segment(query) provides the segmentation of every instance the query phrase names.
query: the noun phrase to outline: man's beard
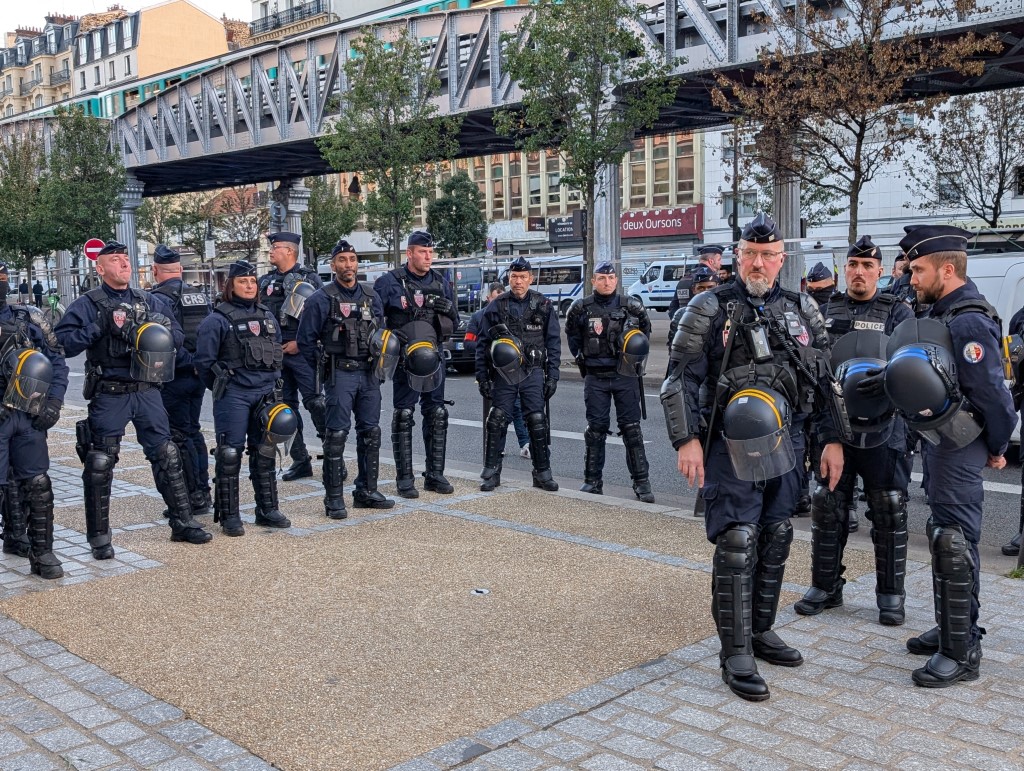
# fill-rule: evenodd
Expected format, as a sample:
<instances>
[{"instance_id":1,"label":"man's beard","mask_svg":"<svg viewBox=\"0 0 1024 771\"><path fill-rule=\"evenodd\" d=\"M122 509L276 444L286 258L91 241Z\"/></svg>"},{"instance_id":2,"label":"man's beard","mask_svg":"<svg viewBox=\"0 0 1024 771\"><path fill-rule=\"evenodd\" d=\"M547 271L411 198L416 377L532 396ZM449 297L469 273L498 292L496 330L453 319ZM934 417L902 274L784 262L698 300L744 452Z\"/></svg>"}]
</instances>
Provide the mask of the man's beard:
<instances>
[{"instance_id":1,"label":"man's beard","mask_svg":"<svg viewBox=\"0 0 1024 771\"><path fill-rule=\"evenodd\" d=\"M765 280L751 277L745 279L744 282L747 292L752 296L759 297L763 297L768 293L771 288L771 284Z\"/></svg>"}]
</instances>

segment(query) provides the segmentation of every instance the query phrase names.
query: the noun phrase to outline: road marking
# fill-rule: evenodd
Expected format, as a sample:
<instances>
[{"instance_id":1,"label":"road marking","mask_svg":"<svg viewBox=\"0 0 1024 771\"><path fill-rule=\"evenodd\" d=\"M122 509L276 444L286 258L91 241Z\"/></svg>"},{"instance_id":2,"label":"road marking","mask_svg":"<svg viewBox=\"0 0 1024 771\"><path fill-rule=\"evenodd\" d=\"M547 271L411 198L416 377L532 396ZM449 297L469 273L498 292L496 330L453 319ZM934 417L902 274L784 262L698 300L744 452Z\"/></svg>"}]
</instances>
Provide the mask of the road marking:
<instances>
[{"instance_id":1,"label":"road marking","mask_svg":"<svg viewBox=\"0 0 1024 771\"><path fill-rule=\"evenodd\" d=\"M551 430L551 436L555 437L580 441L585 441L584 435L581 433L556 430ZM453 418L449 418L449 424L480 429L484 426L482 421L475 421ZM623 446L623 442L621 438L616 436L609 436L606 441L609 444L613 444ZM645 440L643 444L649 444L649 440ZM513 426L510 424L509 429L514 430Z\"/></svg>"}]
</instances>

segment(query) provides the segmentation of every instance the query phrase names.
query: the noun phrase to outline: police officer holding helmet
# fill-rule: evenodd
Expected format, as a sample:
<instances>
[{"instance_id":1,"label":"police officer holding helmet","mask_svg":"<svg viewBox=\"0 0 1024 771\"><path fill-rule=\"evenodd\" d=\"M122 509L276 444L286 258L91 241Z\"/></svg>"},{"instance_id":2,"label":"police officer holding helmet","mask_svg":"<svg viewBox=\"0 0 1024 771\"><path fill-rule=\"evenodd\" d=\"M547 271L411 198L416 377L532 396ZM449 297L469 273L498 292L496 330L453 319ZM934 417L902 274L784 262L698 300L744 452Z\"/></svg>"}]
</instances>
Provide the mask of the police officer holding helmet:
<instances>
[{"instance_id":1,"label":"police officer holding helmet","mask_svg":"<svg viewBox=\"0 0 1024 771\"><path fill-rule=\"evenodd\" d=\"M480 490L489 491L499 486L507 428L511 420L516 399L520 399L529 434L534 487L549 491L558 490L550 469L549 426L545 405L555 393L559 376L561 344L557 313L549 299L529 288L532 281L531 265L524 257L518 257L508 268L510 290L500 295L487 306L481 318L476 353L476 377L481 396L492 401L485 425L485 454Z\"/></svg>"},{"instance_id":2,"label":"police officer holding helmet","mask_svg":"<svg viewBox=\"0 0 1024 771\"><path fill-rule=\"evenodd\" d=\"M697 293L695 285L698 281L698 275L706 282L706 272L701 269L705 268L716 276L721 268L721 264L724 248L719 245L709 244L698 247L699 260L698 264L693 271L685 273L678 282L668 309L668 314L671 319L680 308L685 306L693 295Z\"/></svg>"},{"instance_id":3,"label":"police officer holding helmet","mask_svg":"<svg viewBox=\"0 0 1024 771\"><path fill-rule=\"evenodd\" d=\"M131 265L126 245L111 240L98 253L95 267L102 284L73 301L53 332L68 357L74 357L85 351L87 364L83 394L89 402L87 419L77 423L78 453L84 465L83 476L88 540L95 560L114 558L109 521L109 503L113 474L126 424L131 421L153 470L155 482L167 506L173 541L203 544L212 538L193 517L180 454L171 439L167 415L158 388L173 379L176 348L182 344L183 336L170 308L161 297L130 287Z\"/></svg>"},{"instance_id":4,"label":"police officer holding helmet","mask_svg":"<svg viewBox=\"0 0 1024 771\"><path fill-rule=\"evenodd\" d=\"M64 574L59 560L53 553L53 497L51 481L48 475L49 463L46 432L58 422L68 382L68 369L59 345L45 316L37 308L6 302L10 288L7 265L0 263L0 392L4 396L0 412L0 496L4 496L4 551L29 558L32 573L46 579L60 578Z\"/></svg>"},{"instance_id":5,"label":"police officer holding helmet","mask_svg":"<svg viewBox=\"0 0 1024 771\"><path fill-rule=\"evenodd\" d=\"M395 502L378 492L381 395L380 357L374 358L374 334L384 326L383 311L379 298L371 286L357 281L358 259L355 248L345 240L340 240L332 250L332 267L336 279L310 296L300 321L297 337L300 351L311 365L322 369L326 393L327 417L323 472L326 516L335 520L348 517L342 493L346 472L343 452L354 412L356 425L357 473L353 498L355 508L391 509Z\"/></svg>"},{"instance_id":6,"label":"police officer holding helmet","mask_svg":"<svg viewBox=\"0 0 1024 771\"><path fill-rule=\"evenodd\" d=\"M443 494L453 494L454 488L444 475L448 420L444 397L444 365L442 343L458 326L459 318L454 291L449 281L440 273L432 269L434 241L428 231L414 231L408 238L405 264L376 279L374 288L384 309L387 328L396 333L403 346L402 363L394 373L393 394L392 446L397 472L396 484L399 496L416 499L419 494L415 486L412 461L412 436L415 404L420 402L426 458L423 486L425 490Z\"/></svg>"},{"instance_id":7,"label":"police officer holding helmet","mask_svg":"<svg viewBox=\"0 0 1024 771\"><path fill-rule=\"evenodd\" d=\"M238 260L230 266L222 300L200 326L197 348L193 362L199 377L214 394L213 410L216 437L214 513L225 535L235 537L245 535L239 512L239 481L242 451L247 447L250 473L256 500L255 520L257 525L274 528L289 528L291 523L279 510L275 457L279 445L287 443L298 430L298 415L281 397L278 387L283 357L280 327L274 314L260 302L255 264Z\"/></svg>"},{"instance_id":8,"label":"police officer holding helmet","mask_svg":"<svg viewBox=\"0 0 1024 771\"><path fill-rule=\"evenodd\" d=\"M670 372L661 394L670 439L678 455L678 469L691 485L702 486L707 537L716 546L713 561L713 611L721 643L720 658L724 683L739 697L756 702L769 698L769 689L758 673L755 658L784 667L803 664L802 655L772 631L793 533L790 519L799 497L803 475L795 460L803 454L804 422L811 419L823 448L820 473L834 489L843 470L842 410L829 386L828 341L818 308L807 295L782 289L776 281L785 257L783 238L773 219L761 213L744 227L737 251L738 280L698 295L687 305L670 352ZM702 440L699 389L703 383L716 398L705 418L708 432Z\"/></svg>"},{"instance_id":9,"label":"police officer holding helmet","mask_svg":"<svg viewBox=\"0 0 1024 771\"><path fill-rule=\"evenodd\" d=\"M212 504L209 487L209 454L200 424L203 399L206 390L192 363L200 324L211 312L209 301L203 292L189 288L182 280L182 268L178 252L160 243L154 253L153 273L156 284L152 291L166 299L183 331L184 341L177 351L174 379L163 386L161 394L168 416L172 439L179 449L194 516L207 514Z\"/></svg>"},{"instance_id":10,"label":"police officer holding helmet","mask_svg":"<svg viewBox=\"0 0 1024 771\"><path fill-rule=\"evenodd\" d=\"M931 656L925 665L911 674L917 686L938 688L978 678L982 655L979 611L980 541L984 495L982 468L1004 468L1004 456L1016 419L1010 394L1004 385L1000 354L1000 322L996 313L967 278L967 240L969 233L953 226L923 226L909 231L900 244L909 261L918 302L930 305L925 318L905 321L894 332L887 345L888 361L883 372L876 370L857 387L866 393L874 393L881 386L904 416L910 428L921 434L924 459L928 469L927 492L931 515L928 525L937 626L906 642L911 653Z\"/></svg>"},{"instance_id":11,"label":"police officer holding helmet","mask_svg":"<svg viewBox=\"0 0 1024 771\"><path fill-rule=\"evenodd\" d=\"M259 279L260 301L273 313L279 324L284 354L282 374L284 401L291 407L298 421L298 429L291 445L290 454L293 464L282 475L282 480L289 481L312 476L312 460L305 446L299 403L300 394L303 406L309 412L317 433L322 439L325 433L326 403L316 378L315 371L301 354L295 341L298 324L306 299L323 285L315 270L298 262L301 237L296 233L281 231L267 235L270 245L270 261L274 268Z\"/></svg>"},{"instance_id":12,"label":"police officer holding helmet","mask_svg":"<svg viewBox=\"0 0 1024 771\"><path fill-rule=\"evenodd\" d=\"M809 616L843 604L843 554L847 540L850 502L858 474L864 481L876 566L876 593L880 624L901 625L904 621L904 583L907 543L907 489L912 464L907 455L905 426L884 394L874 399L866 398L855 389L866 372L885 363L885 343L897 325L913 316L908 306L876 288L883 271L880 249L865 235L849 248L845 267L846 293L835 292L821 307L832 346L832 363L843 386L854 435L844 445L845 462L842 477L833 492L820 478L812 500L812 586L795 606L796 613Z\"/></svg>"},{"instance_id":13,"label":"police officer holding helmet","mask_svg":"<svg viewBox=\"0 0 1024 771\"><path fill-rule=\"evenodd\" d=\"M611 261L597 266L591 279L593 293L574 302L566 315L566 338L569 349L584 377L584 398L586 409L585 451L583 492L602 494L606 438L609 432L611 403L614 398L617 421L626 451L626 460L636 497L643 502L654 502L641 426L642 378L649 348L651 321L641 302L632 298L624 299L616 291L618 279Z\"/></svg>"}]
</instances>

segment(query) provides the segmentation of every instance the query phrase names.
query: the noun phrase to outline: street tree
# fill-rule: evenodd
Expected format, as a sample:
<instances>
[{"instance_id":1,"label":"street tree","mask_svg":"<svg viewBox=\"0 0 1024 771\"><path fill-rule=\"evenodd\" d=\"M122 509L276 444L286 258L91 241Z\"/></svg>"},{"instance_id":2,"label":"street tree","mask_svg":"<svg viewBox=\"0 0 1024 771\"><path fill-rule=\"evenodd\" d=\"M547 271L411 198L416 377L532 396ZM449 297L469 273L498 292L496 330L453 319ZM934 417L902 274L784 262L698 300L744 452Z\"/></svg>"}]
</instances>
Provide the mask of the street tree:
<instances>
[{"instance_id":1,"label":"street tree","mask_svg":"<svg viewBox=\"0 0 1024 771\"><path fill-rule=\"evenodd\" d=\"M935 130L922 135L919 142L919 157L906 163L906 170L913 183L909 190L921 199L923 208L934 212L966 210L992 228L997 227L1007 198L1024 179L1024 124L1020 119L1020 88L952 98L936 112Z\"/></svg>"},{"instance_id":2,"label":"street tree","mask_svg":"<svg viewBox=\"0 0 1024 771\"><path fill-rule=\"evenodd\" d=\"M181 246L190 249L198 255L204 255L207 233L213 229L217 219L216 206L216 194L206 191L198 191L175 196L175 207L167 223L172 232L176 233Z\"/></svg>"},{"instance_id":3,"label":"street tree","mask_svg":"<svg viewBox=\"0 0 1024 771\"><path fill-rule=\"evenodd\" d=\"M507 71L523 92L521 106L497 112L495 120L498 131L516 137L520 146L530 152L556 146L565 168L561 183L581 191L587 221L586 258L588 276L594 268L594 205L598 197L605 194L598 181L606 168L619 165L636 131L653 125L661 110L674 99L678 86L660 52L649 47L636 29L642 21L639 6L627 0L539 0L520 24L515 34L506 36Z\"/></svg>"},{"instance_id":4,"label":"street tree","mask_svg":"<svg viewBox=\"0 0 1024 771\"><path fill-rule=\"evenodd\" d=\"M171 236L176 234L174 229L176 200L175 196L167 195L156 197L146 198L136 212L137 231L141 239L153 244L167 244Z\"/></svg>"},{"instance_id":5,"label":"street tree","mask_svg":"<svg viewBox=\"0 0 1024 771\"><path fill-rule=\"evenodd\" d=\"M317 257L329 253L338 240L350 234L357 227L361 211L361 207L357 199L343 199L336 187L337 176L332 179L324 176L306 178L305 183L310 192L307 211L302 215L302 234L304 243Z\"/></svg>"},{"instance_id":6,"label":"street tree","mask_svg":"<svg viewBox=\"0 0 1024 771\"><path fill-rule=\"evenodd\" d=\"M259 252L261 239L269 230L269 212L267 207L259 205L257 197L257 188L254 184L225 188L215 197L212 207L214 225L237 252L244 254L244 259L254 261Z\"/></svg>"},{"instance_id":7,"label":"street tree","mask_svg":"<svg viewBox=\"0 0 1024 771\"><path fill-rule=\"evenodd\" d=\"M458 118L440 116L432 99L440 90L439 76L424 62L419 42L404 29L386 41L367 29L352 45L355 55L344 66L350 88L342 95L338 116L318 142L322 155L336 170L360 172L367 193L364 208L367 226L376 243L389 251L395 265L400 261L399 245L403 234L411 225L416 203L428 194L428 183L433 181L436 163L455 154L458 146L455 138L461 122Z\"/></svg>"},{"instance_id":8,"label":"street tree","mask_svg":"<svg viewBox=\"0 0 1024 771\"><path fill-rule=\"evenodd\" d=\"M42 142L34 135L20 137L15 134L8 142L0 143L0 252L10 268L28 273L31 280L31 270L34 259L47 253L54 248L52 210L42 204L40 189L40 176L45 164Z\"/></svg>"},{"instance_id":9,"label":"street tree","mask_svg":"<svg viewBox=\"0 0 1024 771\"><path fill-rule=\"evenodd\" d=\"M947 72L970 77L982 73L981 53L996 49L997 40L972 34L938 39L927 33L937 23L975 8L974 0L958 0L954 7L942 7L920 0L866 0L841 6L841 15L833 7L799 3L799 11L758 18L779 42L759 52L759 65L749 82L719 74L713 100L719 108L746 116L758 126L755 145L759 163L779 178L792 178L804 185L829 189L844 200L849 219L848 239L856 241L861 194L866 184L902 157L906 148L921 135L921 122L929 118L941 98L933 96L918 97L912 82L922 73Z\"/></svg>"},{"instance_id":10,"label":"street tree","mask_svg":"<svg viewBox=\"0 0 1024 771\"><path fill-rule=\"evenodd\" d=\"M439 250L448 253L449 257L456 258L480 250L485 246L488 228L486 219L482 210L483 197L478 187L463 170L443 182L441 196L430 202L427 209L427 225Z\"/></svg>"}]
</instances>

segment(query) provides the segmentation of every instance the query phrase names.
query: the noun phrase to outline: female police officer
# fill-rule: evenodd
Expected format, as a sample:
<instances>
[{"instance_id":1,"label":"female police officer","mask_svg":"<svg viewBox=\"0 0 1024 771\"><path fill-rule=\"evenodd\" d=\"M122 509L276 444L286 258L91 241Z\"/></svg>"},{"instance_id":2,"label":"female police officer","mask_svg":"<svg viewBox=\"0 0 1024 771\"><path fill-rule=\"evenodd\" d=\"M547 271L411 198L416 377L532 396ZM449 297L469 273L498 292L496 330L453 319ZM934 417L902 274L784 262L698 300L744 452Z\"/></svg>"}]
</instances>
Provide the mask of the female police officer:
<instances>
[{"instance_id":1,"label":"female police officer","mask_svg":"<svg viewBox=\"0 0 1024 771\"><path fill-rule=\"evenodd\" d=\"M248 436L249 467L256 498L255 524L275 528L289 528L291 523L278 509L277 483L275 471L275 444L294 433L297 421L290 407L279 403L275 389L282 367L281 333L276 318L257 301L258 287L255 266L244 260L231 264L222 302L200 325L194 363L197 373L214 395L214 418L217 443L215 454L215 514L227 536L243 536L244 530L239 514L239 480L242 450Z\"/></svg>"}]
</instances>

